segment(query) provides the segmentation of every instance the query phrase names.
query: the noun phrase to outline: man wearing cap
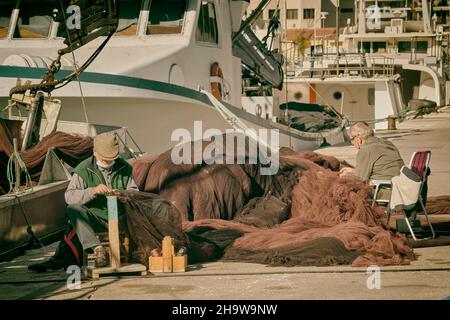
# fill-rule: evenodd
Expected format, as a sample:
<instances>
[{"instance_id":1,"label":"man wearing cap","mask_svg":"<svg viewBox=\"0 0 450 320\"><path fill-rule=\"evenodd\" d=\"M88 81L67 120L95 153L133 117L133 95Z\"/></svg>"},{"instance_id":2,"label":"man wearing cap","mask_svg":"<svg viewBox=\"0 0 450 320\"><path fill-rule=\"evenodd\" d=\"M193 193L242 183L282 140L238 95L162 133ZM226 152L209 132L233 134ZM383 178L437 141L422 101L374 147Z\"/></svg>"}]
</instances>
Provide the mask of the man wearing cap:
<instances>
[{"instance_id":1,"label":"man wearing cap","mask_svg":"<svg viewBox=\"0 0 450 320\"><path fill-rule=\"evenodd\" d=\"M96 266L101 267L107 264L106 250L101 245L96 235L97 232L104 232L108 230L107 194L115 190L139 190L132 176L132 166L119 157L119 143L115 134L107 133L94 137L93 156L80 163L75 169L65 194L65 200L68 205L67 212L70 224L69 230L60 244L54 256L48 262L30 266L29 269L35 271L58 270L68 265L68 261L62 261L68 256L75 257L78 264L82 264L73 238L76 234L83 250L89 253L94 253L96 258ZM119 219L123 224L124 220L123 209L119 203Z\"/></svg>"}]
</instances>

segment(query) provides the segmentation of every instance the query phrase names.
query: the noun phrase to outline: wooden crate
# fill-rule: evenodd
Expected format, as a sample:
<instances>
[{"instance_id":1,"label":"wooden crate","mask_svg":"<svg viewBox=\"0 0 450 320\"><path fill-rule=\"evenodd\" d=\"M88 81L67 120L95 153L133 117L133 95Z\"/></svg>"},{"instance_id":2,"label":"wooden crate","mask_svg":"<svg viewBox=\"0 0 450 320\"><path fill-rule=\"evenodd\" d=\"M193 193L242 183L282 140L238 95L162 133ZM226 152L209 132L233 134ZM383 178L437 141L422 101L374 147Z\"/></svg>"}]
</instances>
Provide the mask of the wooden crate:
<instances>
[{"instance_id":1,"label":"wooden crate","mask_svg":"<svg viewBox=\"0 0 450 320\"><path fill-rule=\"evenodd\" d=\"M174 272L185 272L187 267L187 255L180 256L176 256L174 252L173 238L169 237L164 237L162 245L162 257L149 257L149 271L153 273L158 273L167 272L165 273Z\"/></svg>"},{"instance_id":2,"label":"wooden crate","mask_svg":"<svg viewBox=\"0 0 450 320\"><path fill-rule=\"evenodd\" d=\"M187 267L187 255L182 255L184 256L175 256L173 257L173 261L172 272L185 272Z\"/></svg>"}]
</instances>

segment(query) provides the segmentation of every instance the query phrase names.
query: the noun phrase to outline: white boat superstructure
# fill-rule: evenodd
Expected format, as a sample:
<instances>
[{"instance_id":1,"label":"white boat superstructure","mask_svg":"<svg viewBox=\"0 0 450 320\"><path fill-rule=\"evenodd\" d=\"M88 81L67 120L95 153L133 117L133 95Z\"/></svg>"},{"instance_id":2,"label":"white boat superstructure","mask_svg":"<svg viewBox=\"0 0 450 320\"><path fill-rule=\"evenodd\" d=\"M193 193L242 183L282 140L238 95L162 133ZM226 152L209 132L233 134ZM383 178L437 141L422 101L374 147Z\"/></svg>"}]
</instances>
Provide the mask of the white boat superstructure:
<instances>
[{"instance_id":1,"label":"white boat superstructure","mask_svg":"<svg viewBox=\"0 0 450 320\"><path fill-rule=\"evenodd\" d=\"M376 129L386 129L388 124L384 120L390 115L395 115L405 110L411 100L428 100L442 106L450 103L449 58L449 26L450 8L448 1L441 1L437 4L426 0L420 1L379 1L357 0L354 7L355 22L334 29L288 30L282 47L288 58L286 69L287 78L285 87L277 95L282 102L286 100L329 105L342 112L352 121L364 120L375 124ZM336 42L336 29L340 31ZM338 46L339 54L335 53Z\"/></svg>"},{"instance_id":2,"label":"white boat superstructure","mask_svg":"<svg viewBox=\"0 0 450 320\"><path fill-rule=\"evenodd\" d=\"M61 120L79 121L127 127L142 149L153 153L160 152L177 143L170 140L173 129L184 128L192 131L195 121L203 120L204 129L215 128L223 131L231 127L199 90L211 91L212 83L219 84L221 101L229 108L240 115L249 128L280 128L280 144L298 149L309 149L318 147L326 137L328 143L337 143L343 140L342 127L316 135L309 134L285 127L272 121L272 114L252 114L241 110L241 59L233 55L232 35L239 30L248 1L223 0L120 0L119 27L99 56L80 77L80 83L74 81L52 93L62 100ZM53 7L53 0L19 1L5 0L0 5L0 105L8 105L9 90L15 86L18 78L22 81L39 81L56 55L57 50L64 47L58 24L50 18ZM96 39L62 58L61 75L70 73L75 65L80 66L101 43L103 39ZM212 73L212 66L217 62L222 74L218 77ZM80 94L84 99L85 109L80 101Z\"/></svg>"}]
</instances>

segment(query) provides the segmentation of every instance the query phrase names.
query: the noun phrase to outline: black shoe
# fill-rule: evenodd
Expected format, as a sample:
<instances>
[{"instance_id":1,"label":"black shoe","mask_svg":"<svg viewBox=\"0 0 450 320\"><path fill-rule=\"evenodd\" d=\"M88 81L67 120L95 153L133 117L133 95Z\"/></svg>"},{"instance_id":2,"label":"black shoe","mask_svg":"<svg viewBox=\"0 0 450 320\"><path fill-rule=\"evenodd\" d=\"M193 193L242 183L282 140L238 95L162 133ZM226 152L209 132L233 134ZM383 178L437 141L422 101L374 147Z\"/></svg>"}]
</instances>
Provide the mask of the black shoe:
<instances>
[{"instance_id":1,"label":"black shoe","mask_svg":"<svg viewBox=\"0 0 450 320\"><path fill-rule=\"evenodd\" d=\"M42 263L34 264L28 266L28 270L32 271L41 272L47 272L47 270L56 271L60 270L64 268L64 266L63 264L58 262L53 259L51 259L47 261Z\"/></svg>"}]
</instances>

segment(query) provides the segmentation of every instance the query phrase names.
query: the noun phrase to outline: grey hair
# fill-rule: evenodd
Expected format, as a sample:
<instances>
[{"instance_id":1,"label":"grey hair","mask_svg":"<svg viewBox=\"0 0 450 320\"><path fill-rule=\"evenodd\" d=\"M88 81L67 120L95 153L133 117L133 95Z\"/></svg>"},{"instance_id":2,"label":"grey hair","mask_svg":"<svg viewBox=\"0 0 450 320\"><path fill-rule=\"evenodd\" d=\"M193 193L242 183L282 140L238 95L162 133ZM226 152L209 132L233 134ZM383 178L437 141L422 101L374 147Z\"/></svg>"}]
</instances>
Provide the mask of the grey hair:
<instances>
[{"instance_id":1,"label":"grey hair","mask_svg":"<svg viewBox=\"0 0 450 320\"><path fill-rule=\"evenodd\" d=\"M366 139L374 135L374 132L372 128L365 122L356 122L349 130L349 134L354 137L356 136L360 137L365 140Z\"/></svg>"}]
</instances>

